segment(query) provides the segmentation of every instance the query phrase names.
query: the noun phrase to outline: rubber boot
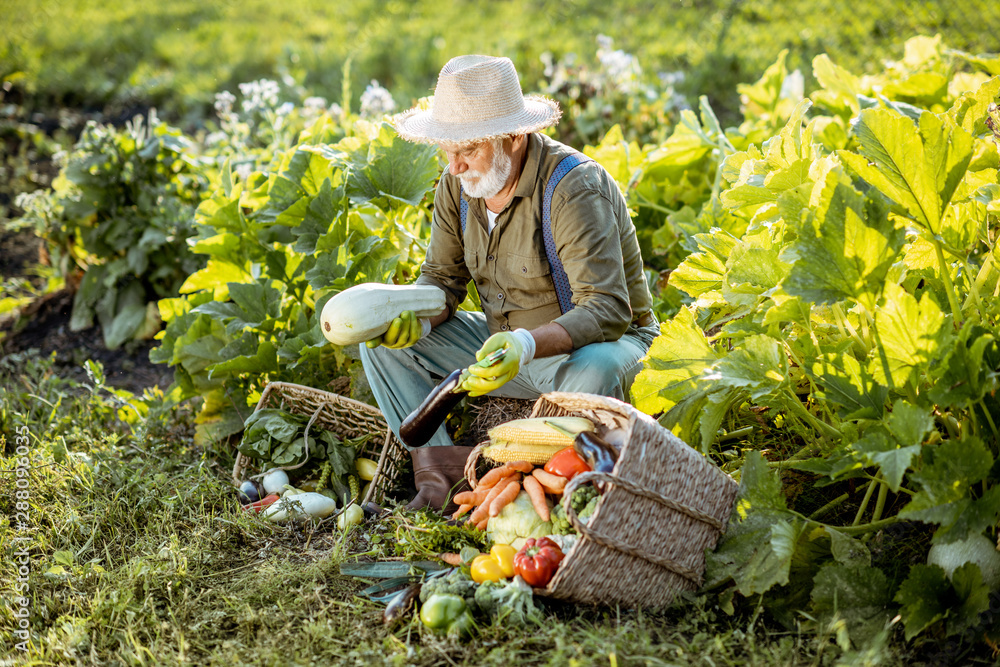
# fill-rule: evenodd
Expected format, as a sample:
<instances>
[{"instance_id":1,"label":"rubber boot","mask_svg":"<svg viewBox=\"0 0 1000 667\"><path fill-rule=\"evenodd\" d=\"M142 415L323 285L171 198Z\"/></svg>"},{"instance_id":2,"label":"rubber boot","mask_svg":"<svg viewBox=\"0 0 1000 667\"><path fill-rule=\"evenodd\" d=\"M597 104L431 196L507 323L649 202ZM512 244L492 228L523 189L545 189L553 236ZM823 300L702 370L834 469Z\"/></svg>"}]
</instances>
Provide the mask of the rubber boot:
<instances>
[{"instance_id":1,"label":"rubber boot","mask_svg":"<svg viewBox=\"0 0 1000 667\"><path fill-rule=\"evenodd\" d=\"M459 506L449 501L454 494L469 489L465 476L465 465L468 457L474 448L455 446L433 446L411 449L415 487L418 493L405 508L412 510L428 507L448 517L457 510Z\"/></svg>"}]
</instances>

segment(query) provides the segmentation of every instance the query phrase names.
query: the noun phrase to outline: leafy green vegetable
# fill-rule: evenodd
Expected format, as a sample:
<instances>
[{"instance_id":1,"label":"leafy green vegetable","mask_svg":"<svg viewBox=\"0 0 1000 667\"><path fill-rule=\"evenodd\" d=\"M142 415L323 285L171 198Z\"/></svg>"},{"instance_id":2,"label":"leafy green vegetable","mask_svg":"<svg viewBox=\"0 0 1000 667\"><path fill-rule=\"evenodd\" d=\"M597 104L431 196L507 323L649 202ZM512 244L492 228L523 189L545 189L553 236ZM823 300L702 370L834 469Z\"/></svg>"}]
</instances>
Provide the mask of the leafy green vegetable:
<instances>
[{"instance_id":1,"label":"leafy green vegetable","mask_svg":"<svg viewBox=\"0 0 1000 667\"><path fill-rule=\"evenodd\" d=\"M521 491L515 500L505 506L497 516L490 518L487 527L487 535L492 543L510 545L516 548L520 548L526 538L532 537L536 538L545 536L552 532L552 525L550 521L543 521L535 510L529 496L525 491Z\"/></svg>"},{"instance_id":2,"label":"leafy green vegetable","mask_svg":"<svg viewBox=\"0 0 1000 667\"><path fill-rule=\"evenodd\" d=\"M487 614L498 622L506 625L523 626L530 624L540 625L544 620L544 612L534 603L533 590L519 575L514 578L497 582L487 581L477 587L474 596L475 603L481 613Z\"/></svg>"}]
</instances>

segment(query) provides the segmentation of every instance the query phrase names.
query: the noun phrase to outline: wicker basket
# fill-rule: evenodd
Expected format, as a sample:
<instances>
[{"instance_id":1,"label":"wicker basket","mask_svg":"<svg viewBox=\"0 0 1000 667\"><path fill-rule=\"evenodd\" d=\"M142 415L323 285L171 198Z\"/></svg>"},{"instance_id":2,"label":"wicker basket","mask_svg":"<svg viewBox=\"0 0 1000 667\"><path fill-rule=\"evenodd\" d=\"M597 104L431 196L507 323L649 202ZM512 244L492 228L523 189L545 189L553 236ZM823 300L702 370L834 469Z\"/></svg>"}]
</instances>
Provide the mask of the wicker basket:
<instances>
[{"instance_id":1,"label":"wicker basket","mask_svg":"<svg viewBox=\"0 0 1000 667\"><path fill-rule=\"evenodd\" d=\"M377 408L337 394L297 384L281 382L272 382L266 386L254 411L269 407L274 407L293 413L310 417L304 433L308 444L310 429L317 427L331 431L343 438L355 438L374 434L362 447L357 456L378 460L377 469L368 492L361 501L382 504L399 475L401 464L408 459L408 453L389 428L382 414ZM232 474L234 483L239 484L246 478L251 459L238 452ZM300 466L285 466L286 471Z\"/></svg>"},{"instance_id":2,"label":"wicker basket","mask_svg":"<svg viewBox=\"0 0 1000 667\"><path fill-rule=\"evenodd\" d=\"M552 392L539 397L532 412L533 417L571 415L587 417L610 428L626 428L627 439L611 475L591 472L578 475L568 484L563 498L568 517L581 536L566 556L552 581L540 594L577 603L618 604L656 608L668 605L678 592L698 589L705 569L705 550L714 547L726 527L739 486L715 465L649 417L622 401L589 394ZM581 524L569 506L568 498L577 486L590 481L607 481L606 489L588 525Z\"/></svg>"}]
</instances>

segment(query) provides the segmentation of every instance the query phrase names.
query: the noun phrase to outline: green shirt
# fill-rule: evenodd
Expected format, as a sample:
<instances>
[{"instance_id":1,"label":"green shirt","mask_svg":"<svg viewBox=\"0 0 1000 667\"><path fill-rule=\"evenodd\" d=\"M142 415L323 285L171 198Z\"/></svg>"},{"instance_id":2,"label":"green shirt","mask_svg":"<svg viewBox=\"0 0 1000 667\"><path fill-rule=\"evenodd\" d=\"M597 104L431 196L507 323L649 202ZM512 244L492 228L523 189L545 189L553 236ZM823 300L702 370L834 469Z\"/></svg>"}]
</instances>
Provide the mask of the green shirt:
<instances>
[{"instance_id":1,"label":"green shirt","mask_svg":"<svg viewBox=\"0 0 1000 667\"><path fill-rule=\"evenodd\" d=\"M652 301L645 276L636 233L625 200L615 180L597 162L589 161L567 172L553 193L551 208L552 230L558 254L570 282L575 308L561 315L544 248L541 227L543 193L547 182L559 161L574 150L539 133L530 134L525 164L512 199L499 214L493 233L488 233L485 201L462 194L459 179L445 171L436 190L430 241L417 283L437 286L444 290L451 314L466 296L469 279L474 281L491 334L518 328L532 329L556 321L569 333L575 349L591 343L618 340L633 322L650 313ZM469 203L464 242L461 229L459 196Z\"/></svg>"}]
</instances>

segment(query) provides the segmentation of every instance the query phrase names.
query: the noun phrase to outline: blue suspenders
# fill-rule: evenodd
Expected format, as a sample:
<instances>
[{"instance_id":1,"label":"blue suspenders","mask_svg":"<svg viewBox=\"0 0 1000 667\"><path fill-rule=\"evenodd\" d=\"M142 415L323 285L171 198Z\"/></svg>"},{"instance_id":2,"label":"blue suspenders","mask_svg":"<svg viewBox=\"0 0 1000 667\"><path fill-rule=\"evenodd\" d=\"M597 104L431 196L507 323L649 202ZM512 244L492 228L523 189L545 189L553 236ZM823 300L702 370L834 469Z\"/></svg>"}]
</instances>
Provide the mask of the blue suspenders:
<instances>
[{"instance_id":1,"label":"blue suspenders","mask_svg":"<svg viewBox=\"0 0 1000 667\"><path fill-rule=\"evenodd\" d=\"M561 160L547 182L543 195L542 210L542 229L545 254L550 267L554 287L561 312L565 313L574 308L572 301L572 294L567 275L559 258L552 233L551 210L551 203L553 192L560 181L571 169L591 159L579 153L574 153ZM460 217L463 236L465 232L468 213L468 202L460 195Z\"/></svg>"}]
</instances>

